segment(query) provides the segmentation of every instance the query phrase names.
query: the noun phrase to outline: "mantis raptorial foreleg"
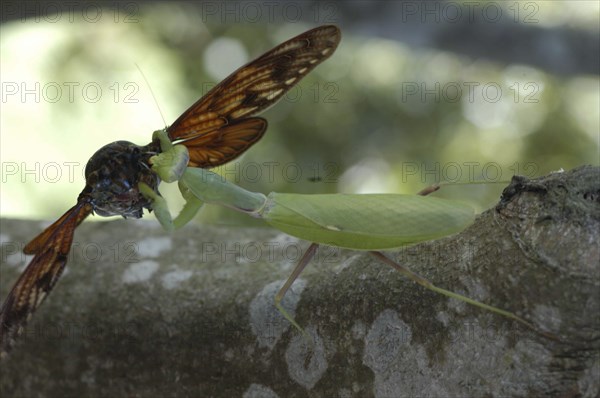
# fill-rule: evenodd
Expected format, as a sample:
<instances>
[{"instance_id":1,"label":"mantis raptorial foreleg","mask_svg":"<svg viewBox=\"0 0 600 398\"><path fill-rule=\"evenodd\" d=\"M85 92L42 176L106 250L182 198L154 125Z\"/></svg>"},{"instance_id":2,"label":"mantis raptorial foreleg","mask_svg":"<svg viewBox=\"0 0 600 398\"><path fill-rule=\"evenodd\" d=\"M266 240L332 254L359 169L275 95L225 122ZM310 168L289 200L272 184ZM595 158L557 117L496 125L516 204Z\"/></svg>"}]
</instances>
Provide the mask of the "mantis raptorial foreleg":
<instances>
[{"instance_id":1,"label":"mantis raptorial foreleg","mask_svg":"<svg viewBox=\"0 0 600 398\"><path fill-rule=\"evenodd\" d=\"M152 166L152 170L165 182L171 182L178 181L179 190L186 202L184 206L176 218L173 220L165 200L162 196L153 190L145 183L139 183L140 192L148 199L152 202L152 208L155 212L155 216L163 228L169 232L182 227L186 224L194 217L201 207L203 202L193 194L185 182L181 178L186 170L189 159L189 154L186 147L182 145L173 145L168 136L165 130L154 131L153 140L159 139L161 147L161 153L151 157L150 162Z\"/></svg>"},{"instance_id":2,"label":"mantis raptorial foreleg","mask_svg":"<svg viewBox=\"0 0 600 398\"><path fill-rule=\"evenodd\" d=\"M186 185L181 181L179 181L179 188L186 202L177 217L173 219L168 208L167 203L164 198L154 191L146 184L142 182L139 185L140 192L148 199L152 202L152 208L157 219L161 225L166 231L171 232L176 229L178 229L185 225L193 218L203 205L203 202L191 193Z\"/></svg>"},{"instance_id":3,"label":"mantis raptorial foreleg","mask_svg":"<svg viewBox=\"0 0 600 398\"><path fill-rule=\"evenodd\" d=\"M169 183L180 180L180 179L185 171L189 162L189 154L187 148L183 145L180 144L174 145L168 137L166 130L158 130L153 133L153 141L159 140L162 152L150 158L150 164L152 165L152 169L161 179L161 180Z\"/></svg>"}]
</instances>

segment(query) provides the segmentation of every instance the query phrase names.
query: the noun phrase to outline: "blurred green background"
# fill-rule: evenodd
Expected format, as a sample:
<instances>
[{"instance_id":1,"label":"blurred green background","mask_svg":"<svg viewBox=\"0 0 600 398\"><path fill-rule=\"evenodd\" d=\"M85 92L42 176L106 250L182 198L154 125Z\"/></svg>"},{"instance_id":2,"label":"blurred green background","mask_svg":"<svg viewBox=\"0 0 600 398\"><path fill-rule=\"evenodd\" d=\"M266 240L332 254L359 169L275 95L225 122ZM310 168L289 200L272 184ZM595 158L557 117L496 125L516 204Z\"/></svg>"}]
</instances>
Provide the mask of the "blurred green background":
<instances>
[{"instance_id":1,"label":"blurred green background","mask_svg":"<svg viewBox=\"0 0 600 398\"><path fill-rule=\"evenodd\" d=\"M217 171L250 190L304 193L358 192L414 193L430 183L447 180L507 181L515 173L532 177L599 161L600 90L598 72L599 3L594 1L492 2L377 2L143 2L69 3L4 2L0 35L0 72L2 95L0 118L2 177L0 195L1 217L53 220L71 206L84 186L84 164L99 147L116 140L128 140L141 145L149 142L153 131L173 122L184 110L235 69L292 36L319 25L333 23L342 28L342 43L334 55L309 75L279 103L262 115L270 121L266 136L239 159ZM446 187L436 195L466 200L482 210L496 203L504 184ZM212 206L205 208L199 222L238 224L252 222L248 217ZM175 213L181 204L176 187L161 186ZM136 63L147 78L166 121L164 122Z\"/></svg>"}]
</instances>

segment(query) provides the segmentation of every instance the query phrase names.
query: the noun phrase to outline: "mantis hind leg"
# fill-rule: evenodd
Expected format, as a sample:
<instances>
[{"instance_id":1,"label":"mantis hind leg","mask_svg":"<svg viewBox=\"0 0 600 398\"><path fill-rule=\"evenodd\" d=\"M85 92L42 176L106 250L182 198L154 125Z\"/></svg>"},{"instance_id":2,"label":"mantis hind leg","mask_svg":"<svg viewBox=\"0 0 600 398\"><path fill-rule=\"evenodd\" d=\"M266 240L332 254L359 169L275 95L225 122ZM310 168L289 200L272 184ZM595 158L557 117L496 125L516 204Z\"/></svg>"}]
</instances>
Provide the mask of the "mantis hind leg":
<instances>
[{"instance_id":1,"label":"mantis hind leg","mask_svg":"<svg viewBox=\"0 0 600 398\"><path fill-rule=\"evenodd\" d=\"M535 332L547 338L554 340L561 340L558 336L548 332L542 331L537 328L531 323L511 312L492 306L480 302L467 297L438 287L434 285L428 280L420 275L413 272L388 258L380 252L371 251L370 253L381 261L391 266L414 282L432 291L439 293L448 297L457 299L480 308L484 309L503 316L518 322ZM418 192L417 195L425 196L440 189L440 184L434 184Z\"/></svg>"},{"instance_id":2,"label":"mantis hind leg","mask_svg":"<svg viewBox=\"0 0 600 398\"><path fill-rule=\"evenodd\" d=\"M432 291L439 293L448 297L460 300L467 303L503 316L518 322L535 332L547 338L554 340L561 340L558 336L548 332L542 331L537 328L531 323L511 312L489 305L482 303L478 301L456 293L440 288L436 286L427 279L413 272L390 259L380 252L372 251L370 253L379 260L384 263L391 266L414 282Z\"/></svg>"},{"instance_id":3,"label":"mantis hind leg","mask_svg":"<svg viewBox=\"0 0 600 398\"><path fill-rule=\"evenodd\" d=\"M274 301L275 301L275 305L278 310L297 330L299 330L308 341L312 342L311 338L308 334L281 305L281 301L286 293L313 257L319 245L316 243L312 243L296 265L292 273L285 283L276 295Z\"/></svg>"}]
</instances>

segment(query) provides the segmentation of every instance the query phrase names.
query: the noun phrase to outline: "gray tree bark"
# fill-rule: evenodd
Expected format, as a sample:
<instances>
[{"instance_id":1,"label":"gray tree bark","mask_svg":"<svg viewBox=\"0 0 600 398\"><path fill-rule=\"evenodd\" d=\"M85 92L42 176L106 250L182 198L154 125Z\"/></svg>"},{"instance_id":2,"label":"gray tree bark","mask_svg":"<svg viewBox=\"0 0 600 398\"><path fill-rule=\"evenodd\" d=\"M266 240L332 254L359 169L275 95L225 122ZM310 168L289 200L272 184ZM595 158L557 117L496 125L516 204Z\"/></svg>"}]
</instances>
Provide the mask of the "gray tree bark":
<instances>
[{"instance_id":1,"label":"gray tree bark","mask_svg":"<svg viewBox=\"0 0 600 398\"><path fill-rule=\"evenodd\" d=\"M492 396L597 396L600 390L600 288L600 168L585 167L532 180L515 178L496 207L481 214L473 225L455 236L387 253L390 257L431 279L436 285L513 312L531 321L536 327L560 335L560 341L550 340L505 318L431 292L404 279L400 274L366 254L324 247L283 302L316 342L313 347L273 309L272 298L307 244L269 229L243 229L189 226L169 236L153 223L141 221L88 222L80 226L65 275L34 317L9 356L1 363L0 391L1 397L124 396L305 397ZM3 300L29 258L19 253L25 243L42 229L40 223L2 219L1 293Z\"/></svg>"}]
</instances>

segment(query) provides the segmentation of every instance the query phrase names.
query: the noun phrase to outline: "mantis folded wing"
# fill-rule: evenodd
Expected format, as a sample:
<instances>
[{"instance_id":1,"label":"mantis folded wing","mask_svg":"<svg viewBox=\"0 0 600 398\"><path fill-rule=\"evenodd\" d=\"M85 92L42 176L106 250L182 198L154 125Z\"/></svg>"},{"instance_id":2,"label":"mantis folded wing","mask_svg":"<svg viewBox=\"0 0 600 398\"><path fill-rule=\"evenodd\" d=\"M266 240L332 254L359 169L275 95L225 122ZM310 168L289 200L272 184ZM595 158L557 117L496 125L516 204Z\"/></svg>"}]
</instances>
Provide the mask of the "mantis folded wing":
<instances>
[{"instance_id":1,"label":"mantis folded wing","mask_svg":"<svg viewBox=\"0 0 600 398\"><path fill-rule=\"evenodd\" d=\"M172 226L179 227L189 220L202 202L220 204L265 220L270 225L290 235L313 242L275 298L275 306L298 330L308 337L304 331L281 305L281 301L287 291L313 257L319 244L368 251L379 260L391 266L415 282L428 289L510 318L549 338L556 338L552 334L540 331L532 324L510 312L477 301L433 285L430 281L393 261L378 251L417 243L438 238L459 232L471 224L474 219L473 209L464 203L424 196L432 190L426 191L421 195L371 194L341 194L311 195L271 193L267 196L245 190L227 181L220 176L205 169L188 167L180 175L179 186L187 202L181 214L173 222L163 199L150 190L145 189L161 224L167 228Z\"/></svg>"}]
</instances>

